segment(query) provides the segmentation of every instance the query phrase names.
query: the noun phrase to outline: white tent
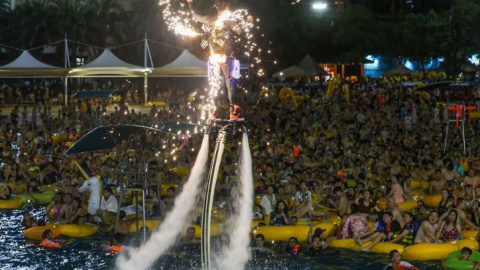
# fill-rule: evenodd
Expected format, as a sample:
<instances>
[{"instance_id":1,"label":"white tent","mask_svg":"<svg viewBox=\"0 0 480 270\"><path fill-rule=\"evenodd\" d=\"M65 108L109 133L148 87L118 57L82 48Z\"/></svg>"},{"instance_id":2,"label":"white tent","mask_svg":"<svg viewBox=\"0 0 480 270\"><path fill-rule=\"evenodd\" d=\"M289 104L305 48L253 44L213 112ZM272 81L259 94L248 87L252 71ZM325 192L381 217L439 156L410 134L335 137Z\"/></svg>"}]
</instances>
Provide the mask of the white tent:
<instances>
[{"instance_id":1,"label":"white tent","mask_svg":"<svg viewBox=\"0 0 480 270\"><path fill-rule=\"evenodd\" d=\"M110 49L105 49L104 52L91 62L81 67L71 69L69 73L68 77L143 77L151 73L152 69L133 65L126 62L120 59L112 53Z\"/></svg>"},{"instance_id":2,"label":"white tent","mask_svg":"<svg viewBox=\"0 0 480 270\"><path fill-rule=\"evenodd\" d=\"M152 74L148 77L207 77L207 62L202 60L198 58L187 50L184 50L175 60L168 64L159 68L156 68Z\"/></svg>"},{"instance_id":3,"label":"white tent","mask_svg":"<svg viewBox=\"0 0 480 270\"><path fill-rule=\"evenodd\" d=\"M68 70L64 68L61 68L46 64L38 60L32 56L29 52L25 50L15 60L5 65L0 67L0 78L16 78L14 77L31 78L33 77L38 78L43 77L48 78L59 77L63 77L67 74Z\"/></svg>"}]
</instances>

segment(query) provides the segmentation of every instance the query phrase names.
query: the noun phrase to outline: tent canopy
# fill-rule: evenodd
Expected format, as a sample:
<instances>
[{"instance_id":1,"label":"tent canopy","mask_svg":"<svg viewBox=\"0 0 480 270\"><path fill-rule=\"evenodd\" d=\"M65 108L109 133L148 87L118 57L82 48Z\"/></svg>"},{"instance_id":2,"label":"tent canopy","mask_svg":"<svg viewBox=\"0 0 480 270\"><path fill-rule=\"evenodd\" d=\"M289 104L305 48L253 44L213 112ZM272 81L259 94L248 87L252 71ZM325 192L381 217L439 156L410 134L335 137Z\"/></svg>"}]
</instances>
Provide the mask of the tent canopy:
<instances>
[{"instance_id":1,"label":"tent canopy","mask_svg":"<svg viewBox=\"0 0 480 270\"><path fill-rule=\"evenodd\" d=\"M11 62L5 65L0 67L0 78L4 78L21 77L25 78L34 77L65 77L68 71L67 69L53 66L44 63L38 60L32 56L29 52L25 50L21 54L21 55Z\"/></svg>"},{"instance_id":2,"label":"tent canopy","mask_svg":"<svg viewBox=\"0 0 480 270\"><path fill-rule=\"evenodd\" d=\"M113 54L110 49L105 49L98 57L91 62L81 67L77 68L71 69L68 76L71 77L143 77L148 74L153 70L150 68L146 68L138 66L133 65L123 61Z\"/></svg>"},{"instance_id":3,"label":"tent canopy","mask_svg":"<svg viewBox=\"0 0 480 270\"><path fill-rule=\"evenodd\" d=\"M175 60L168 64L159 68L156 68L149 77L207 77L207 62L202 60L198 58L187 50L183 50L183 51Z\"/></svg>"},{"instance_id":4,"label":"tent canopy","mask_svg":"<svg viewBox=\"0 0 480 270\"><path fill-rule=\"evenodd\" d=\"M328 75L326 71L321 68L318 64L318 62L313 59L310 55L307 55L299 62L298 67L307 72L311 74L309 75L319 75L324 76Z\"/></svg>"},{"instance_id":5,"label":"tent canopy","mask_svg":"<svg viewBox=\"0 0 480 270\"><path fill-rule=\"evenodd\" d=\"M310 76L310 73L295 65L292 65L294 66L289 67L274 74L273 77L286 77L305 76Z\"/></svg>"}]
</instances>

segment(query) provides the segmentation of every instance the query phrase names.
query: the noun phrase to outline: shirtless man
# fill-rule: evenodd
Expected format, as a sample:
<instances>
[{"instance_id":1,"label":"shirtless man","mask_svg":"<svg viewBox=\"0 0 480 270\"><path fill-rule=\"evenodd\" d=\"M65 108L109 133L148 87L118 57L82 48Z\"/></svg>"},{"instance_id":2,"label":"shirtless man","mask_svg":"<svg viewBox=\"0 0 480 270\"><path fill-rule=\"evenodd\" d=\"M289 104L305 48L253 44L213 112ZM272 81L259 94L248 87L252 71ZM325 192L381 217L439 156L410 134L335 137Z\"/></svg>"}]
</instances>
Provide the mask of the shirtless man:
<instances>
[{"instance_id":1,"label":"shirtless man","mask_svg":"<svg viewBox=\"0 0 480 270\"><path fill-rule=\"evenodd\" d=\"M60 212L58 217L58 221L62 222L66 222L74 215L75 209L73 203L73 198L71 194L69 193L65 193L63 197L63 204L61 207Z\"/></svg>"},{"instance_id":2,"label":"shirtless man","mask_svg":"<svg viewBox=\"0 0 480 270\"><path fill-rule=\"evenodd\" d=\"M390 211L393 215L393 220L394 220L398 221L401 227L403 227L405 223L402 213L401 209L395 204L395 201L393 197L388 197L387 200L387 211Z\"/></svg>"},{"instance_id":3,"label":"shirtless man","mask_svg":"<svg viewBox=\"0 0 480 270\"><path fill-rule=\"evenodd\" d=\"M429 216L427 220L423 221L419 229L418 230L414 243L433 243L435 240L435 233L437 229L438 225L438 212L434 211L432 211Z\"/></svg>"},{"instance_id":4,"label":"shirtless man","mask_svg":"<svg viewBox=\"0 0 480 270\"><path fill-rule=\"evenodd\" d=\"M338 211L338 215L342 217L346 215L348 212L348 200L343 191L342 188L338 186L334 188L333 193L336 199L331 198L327 200L328 205L333 206Z\"/></svg>"},{"instance_id":5,"label":"shirtless man","mask_svg":"<svg viewBox=\"0 0 480 270\"><path fill-rule=\"evenodd\" d=\"M78 190L74 187L73 187L71 182L72 182L70 177L68 176L67 175L64 179L64 185L62 189L62 192L65 194L69 193L70 194L71 194L73 198L76 198L78 194Z\"/></svg>"},{"instance_id":6,"label":"shirtless man","mask_svg":"<svg viewBox=\"0 0 480 270\"><path fill-rule=\"evenodd\" d=\"M434 178L429 184L428 189L428 193L433 195L436 194L441 194L442 190L446 187L446 181L443 177L441 170L437 169L435 172Z\"/></svg>"}]
</instances>

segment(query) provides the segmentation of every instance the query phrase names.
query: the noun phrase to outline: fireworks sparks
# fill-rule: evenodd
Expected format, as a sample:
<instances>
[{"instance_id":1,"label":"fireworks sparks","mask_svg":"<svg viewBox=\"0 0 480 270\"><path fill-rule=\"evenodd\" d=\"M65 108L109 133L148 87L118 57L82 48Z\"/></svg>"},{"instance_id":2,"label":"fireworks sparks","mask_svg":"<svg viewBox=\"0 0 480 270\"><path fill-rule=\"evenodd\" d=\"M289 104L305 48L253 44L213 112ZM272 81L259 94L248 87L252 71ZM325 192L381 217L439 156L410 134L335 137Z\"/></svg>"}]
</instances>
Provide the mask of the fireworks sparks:
<instances>
[{"instance_id":1,"label":"fireworks sparks","mask_svg":"<svg viewBox=\"0 0 480 270\"><path fill-rule=\"evenodd\" d=\"M188 6L184 1L164 0L160 0L160 5L164 6L163 13L164 20L169 30L177 35L185 37L191 37L204 36L201 46L204 48L210 45L210 54L208 70L209 78L209 88L204 92L208 95L200 95L196 94L192 99L200 99L203 105L193 106L189 102L188 107L194 111L201 109L200 118L205 119L208 113L212 112L215 108L214 101L217 96L222 95L223 83L221 64L225 63L227 56L222 54L214 53L212 46L213 42L222 47L224 42L229 42L236 52L242 52L242 58L255 73L248 72L250 75L265 76L265 70L259 67L263 62L260 55L264 54L271 58L273 52L268 48L260 48L255 41L254 31L257 37L265 38L265 35L260 33L259 19L253 19L246 9L226 10L220 13L213 25L204 25L202 28L204 33L199 33L200 29L193 18ZM215 39L213 31L223 31L224 26L228 24L231 29L232 36L226 37L230 40ZM269 47L271 47L271 42L263 42ZM244 78L249 79L248 75L244 73ZM276 64L276 61L266 61ZM292 0L298 3L301 0Z\"/></svg>"},{"instance_id":2,"label":"fireworks sparks","mask_svg":"<svg viewBox=\"0 0 480 270\"><path fill-rule=\"evenodd\" d=\"M188 37L193 37L203 35L195 31L192 25L193 22L191 18L191 13L188 9L184 3L179 3L179 9L175 10L173 6L171 0L163 0L158 4L166 6L163 11L163 17L167 26L169 31L171 31L177 35Z\"/></svg>"}]
</instances>

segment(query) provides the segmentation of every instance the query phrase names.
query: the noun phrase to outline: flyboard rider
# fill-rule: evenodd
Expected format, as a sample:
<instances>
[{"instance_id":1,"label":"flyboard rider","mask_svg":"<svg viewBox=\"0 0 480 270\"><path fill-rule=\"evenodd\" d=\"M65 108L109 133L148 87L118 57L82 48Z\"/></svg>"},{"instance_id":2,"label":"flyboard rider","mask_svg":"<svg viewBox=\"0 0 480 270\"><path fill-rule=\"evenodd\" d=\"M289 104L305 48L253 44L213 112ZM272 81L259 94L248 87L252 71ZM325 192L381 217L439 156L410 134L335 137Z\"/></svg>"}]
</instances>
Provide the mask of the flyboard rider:
<instances>
[{"instance_id":1,"label":"flyboard rider","mask_svg":"<svg viewBox=\"0 0 480 270\"><path fill-rule=\"evenodd\" d=\"M215 0L216 15L200 15L192 8L193 0L187 0L191 12L194 19L202 23L204 32L204 39L201 44L202 48L209 47L210 53L210 58L209 62L210 68L221 68L220 77L220 89L226 89L228 93L228 97L230 104L230 120L235 121L240 121L245 120L241 114L241 110L236 97L237 85L237 81L240 77L240 63L235 57L235 47L234 42L235 36L240 34L242 30L234 21L229 18L230 6L228 0ZM219 119L218 109L216 105L209 117L210 120ZM254 20L250 15L246 20L250 23Z\"/></svg>"}]
</instances>

